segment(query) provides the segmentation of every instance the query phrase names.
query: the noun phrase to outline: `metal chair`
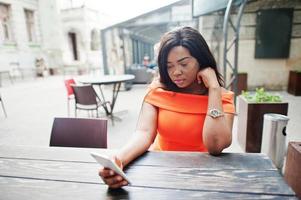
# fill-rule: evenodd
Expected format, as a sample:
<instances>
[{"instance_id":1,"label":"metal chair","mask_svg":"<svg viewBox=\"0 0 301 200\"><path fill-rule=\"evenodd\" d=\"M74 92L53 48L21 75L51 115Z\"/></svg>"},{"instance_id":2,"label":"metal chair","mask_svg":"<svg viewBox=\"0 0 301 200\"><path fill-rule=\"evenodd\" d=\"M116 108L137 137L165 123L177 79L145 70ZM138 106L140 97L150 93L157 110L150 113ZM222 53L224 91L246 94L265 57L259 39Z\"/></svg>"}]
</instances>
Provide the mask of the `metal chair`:
<instances>
[{"instance_id":1,"label":"metal chair","mask_svg":"<svg viewBox=\"0 0 301 200\"><path fill-rule=\"evenodd\" d=\"M51 134L50 142L50 146L71 147L94 148L107 148L107 119L98 119L76 118L55 118L53 124Z\"/></svg>"},{"instance_id":2,"label":"metal chair","mask_svg":"<svg viewBox=\"0 0 301 200\"><path fill-rule=\"evenodd\" d=\"M72 84L76 84L75 83L74 79L66 79L65 81L64 79L64 83L67 91L67 108L68 116L70 116L70 101L73 100L74 100L74 92L72 87L71 86Z\"/></svg>"},{"instance_id":3,"label":"metal chair","mask_svg":"<svg viewBox=\"0 0 301 200\"><path fill-rule=\"evenodd\" d=\"M0 93L0 99L2 107L5 117L7 117L6 111L4 105L1 95Z\"/></svg>"},{"instance_id":4,"label":"metal chair","mask_svg":"<svg viewBox=\"0 0 301 200\"><path fill-rule=\"evenodd\" d=\"M71 85L73 89L75 98L75 118L77 115L77 110L84 110L91 111L95 110L96 112L96 117L100 117L99 116L98 108L103 107L107 116L111 115L110 114L110 111L107 109L110 108L110 103L109 101L103 102L101 100L98 96L94 89L92 85ZM109 104L109 106L104 106L105 104Z\"/></svg>"}]
</instances>

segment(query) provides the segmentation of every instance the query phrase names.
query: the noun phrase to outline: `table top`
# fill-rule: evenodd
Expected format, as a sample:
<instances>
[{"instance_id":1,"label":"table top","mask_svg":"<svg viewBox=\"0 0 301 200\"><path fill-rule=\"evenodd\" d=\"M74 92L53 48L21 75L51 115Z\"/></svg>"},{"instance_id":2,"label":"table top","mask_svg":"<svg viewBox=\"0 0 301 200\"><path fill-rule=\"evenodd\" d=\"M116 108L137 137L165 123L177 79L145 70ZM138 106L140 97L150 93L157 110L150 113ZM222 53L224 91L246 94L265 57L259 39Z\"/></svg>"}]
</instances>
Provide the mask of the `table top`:
<instances>
[{"instance_id":1,"label":"table top","mask_svg":"<svg viewBox=\"0 0 301 200\"><path fill-rule=\"evenodd\" d=\"M294 193L285 182L268 157L263 154L239 153L225 153L220 156L212 156L206 153L190 152L147 152L127 167L124 171L133 184L117 190L110 190L101 180L97 174L99 166L89 154L91 151L99 153L110 154L115 150L78 148L46 147L11 146L0 146L0 184L1 198L6 199L55 199L59 198L70 199L227 199L297 199Z\"/></svg>"},{"instance_id":2,"label":"table top","mask_svg":"<svg viewBox=\"0 0 301 200\"><path fill-rule=\"evenodd\" d=\"M136 77L134 75L126 74L122 75L113 75L95 76L81 76L76 80L82 83L89 84L96 84L94 85L101 84L110 84L123 82L132 80Z\"/></svg>"}]
</instances>

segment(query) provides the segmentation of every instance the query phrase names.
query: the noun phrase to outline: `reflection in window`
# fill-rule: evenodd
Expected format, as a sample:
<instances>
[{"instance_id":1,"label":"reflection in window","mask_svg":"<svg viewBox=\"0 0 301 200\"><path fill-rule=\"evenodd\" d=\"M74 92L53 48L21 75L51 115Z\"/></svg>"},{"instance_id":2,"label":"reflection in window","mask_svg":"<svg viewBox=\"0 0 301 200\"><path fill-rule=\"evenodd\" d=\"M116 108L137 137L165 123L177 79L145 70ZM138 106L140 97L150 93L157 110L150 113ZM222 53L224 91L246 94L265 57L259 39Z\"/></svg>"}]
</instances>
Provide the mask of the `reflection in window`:
<instances>
[{"instance_id":1,"label":"reflection in window","mask_svg":"<svg viewBox=\"0 0 301 200\"><path fill-rule=\"evenodd\" d=\"M0 24L1 22L0 31L0 36L2 41L12 41L12 36L10 24L10 6L5 4L0 3Z\"/></svg>"},{"instance_id":2,"label":"reflection in window","mask_svg":"<svg viewBox=\"0 0 301 200\"><path fill-rule=\"evenodd\" d=\"M143 62L144 57L147 56L152 60L154 56L153 48L153 44L148 43L135 38L132 38L132 48L133 64L142 64Z\"/></svg>"},{"instance_id":3,"label":"reflection in window","mask_svg":"<svg viewBox=\"0 0 301 200\"><path fill-rule=\"evenodd\" d=\"M34 12L31 10L29 10L25 9L24 11L26 20L26 24L28 37L28 41L33 42L37 41L35 39L34 19Z\"/></svg>"}]
</instances>

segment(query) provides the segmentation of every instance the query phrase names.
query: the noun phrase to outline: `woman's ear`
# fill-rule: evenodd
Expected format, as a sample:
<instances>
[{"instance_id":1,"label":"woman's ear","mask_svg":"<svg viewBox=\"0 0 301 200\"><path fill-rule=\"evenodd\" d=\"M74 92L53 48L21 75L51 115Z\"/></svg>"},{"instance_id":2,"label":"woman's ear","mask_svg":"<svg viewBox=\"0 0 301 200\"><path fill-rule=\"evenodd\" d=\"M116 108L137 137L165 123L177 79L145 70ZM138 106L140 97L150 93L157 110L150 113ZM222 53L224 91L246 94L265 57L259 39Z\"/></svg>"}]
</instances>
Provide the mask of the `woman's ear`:
<instances>
[{"instance_id":1,"label":"woman's ear","mask_svg":"<svg viewBox=\"0 0 301 200\"><path fill-rule=\"evenodd\" d=\"M198 72L196 77L198 85L199 84L203 83L202 82L202 77L200 72L202 71L200 69L199 72Z\"/></svg>"}]
</instances>

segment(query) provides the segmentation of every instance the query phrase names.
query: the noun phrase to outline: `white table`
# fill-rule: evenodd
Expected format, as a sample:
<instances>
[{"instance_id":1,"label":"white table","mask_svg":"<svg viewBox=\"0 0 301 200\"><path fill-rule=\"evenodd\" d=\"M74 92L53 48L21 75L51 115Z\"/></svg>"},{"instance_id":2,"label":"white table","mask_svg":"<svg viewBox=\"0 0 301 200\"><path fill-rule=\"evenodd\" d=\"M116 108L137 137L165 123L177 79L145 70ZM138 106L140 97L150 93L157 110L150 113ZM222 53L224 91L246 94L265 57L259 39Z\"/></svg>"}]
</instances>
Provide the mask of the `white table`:
<instances>
[{"instance_id":1,"label":"white table","mask_svg":"<svg viewBox=\"0 0 301 200\"><path fill-rule=\"evenodd\" d=\"M107 104L104 104L104 108L108 116L112 117L113 118L114 117L113 114L114 107L117 99L118 94L120 90L121 83L132 80L136 77L134 75L130 75L127 74L123 75L114 75L94 76L83 76L76 80L78 81L85 84L98 85L100 90L101 97L100 97L103 102L106 102L106 98L105 97L102 89L102 85L113 85L112 98L111 102L110 103L110 108L108 108Z\"/></svg>"}]
</instances>

